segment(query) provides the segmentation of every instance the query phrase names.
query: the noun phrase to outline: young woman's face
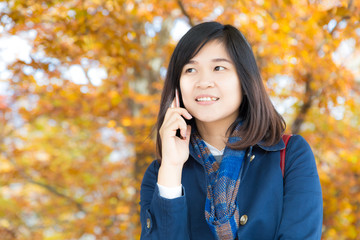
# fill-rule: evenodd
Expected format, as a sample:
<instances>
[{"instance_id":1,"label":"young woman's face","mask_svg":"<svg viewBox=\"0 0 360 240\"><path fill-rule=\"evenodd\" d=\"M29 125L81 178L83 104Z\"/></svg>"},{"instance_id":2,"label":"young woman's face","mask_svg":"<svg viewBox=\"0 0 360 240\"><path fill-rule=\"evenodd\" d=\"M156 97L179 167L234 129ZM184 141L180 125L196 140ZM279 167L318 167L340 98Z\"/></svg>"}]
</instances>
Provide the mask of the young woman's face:
<instances>
[{"instance_id":1,"label":"young woman's face","mask_svg":"<svg viewBox=\"0 0 360 240\"><path fill-rule=\"evenodd\" d=\"M237 75L235 67L223 44L217 40L207 43L183 68L180 80L180 86L183 102L185 107L196 120L202 122L207 123L214 122L223 123L228 125L234 122L238 115L238 111L242 98L240 81Z\"/></svg>"}]
</instances>

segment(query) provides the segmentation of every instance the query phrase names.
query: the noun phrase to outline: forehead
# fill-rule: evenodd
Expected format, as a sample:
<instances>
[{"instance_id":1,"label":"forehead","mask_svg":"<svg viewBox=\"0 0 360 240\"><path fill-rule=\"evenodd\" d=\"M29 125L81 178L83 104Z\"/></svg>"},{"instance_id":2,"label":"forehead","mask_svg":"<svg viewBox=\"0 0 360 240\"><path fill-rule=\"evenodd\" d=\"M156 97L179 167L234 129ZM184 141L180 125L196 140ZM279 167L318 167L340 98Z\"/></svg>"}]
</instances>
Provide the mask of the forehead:
<instances>
[{"instance_id":1,"label":"forehead","mask_svg":"<svg viewBox=\"0 0 360 240\"><path fill-rule=\"evenodd\" d=\"M231 60L228 53L226 48L223 42L217 40L213 40L205 44L200 50L189 62L194 62L194 61L198 62L200 61L218 59L218 58L227 59L230 63L231 61Z\"/></svg>"}]
</instances>

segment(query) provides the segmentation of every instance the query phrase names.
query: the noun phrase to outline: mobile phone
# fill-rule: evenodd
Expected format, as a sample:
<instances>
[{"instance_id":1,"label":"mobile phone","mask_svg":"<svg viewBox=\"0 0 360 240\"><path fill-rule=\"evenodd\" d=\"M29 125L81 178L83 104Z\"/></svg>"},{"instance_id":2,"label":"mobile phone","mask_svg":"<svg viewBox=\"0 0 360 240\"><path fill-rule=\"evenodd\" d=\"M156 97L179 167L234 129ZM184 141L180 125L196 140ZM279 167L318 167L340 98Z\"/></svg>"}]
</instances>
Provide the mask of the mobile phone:
<instances>
[{"instance_id":1,"label":"mobile phone","mask_svg":"<svg viewBox=\"0 0 360 240\"><path fill-rule=\"evenodd\" d=\"M175 102L174 100L175 106L176 108L180 107L179 94L179 92L177 88L175 90L175 96L174 98ZM182 139L183 139L183 138L180 133L180 129L177 129L176 134L176 136Z\"/></svg>"},{"instance_id":2,"label":"mobile phone","mask_svg":"<svg viewBox=\"0 0 360 240\"><path fill-rule=\"evenodd\" d=\"M177 88L175 90L175 107L178 107L176 108L180 107L179 92Z\"/></svg>"}]
</instances>

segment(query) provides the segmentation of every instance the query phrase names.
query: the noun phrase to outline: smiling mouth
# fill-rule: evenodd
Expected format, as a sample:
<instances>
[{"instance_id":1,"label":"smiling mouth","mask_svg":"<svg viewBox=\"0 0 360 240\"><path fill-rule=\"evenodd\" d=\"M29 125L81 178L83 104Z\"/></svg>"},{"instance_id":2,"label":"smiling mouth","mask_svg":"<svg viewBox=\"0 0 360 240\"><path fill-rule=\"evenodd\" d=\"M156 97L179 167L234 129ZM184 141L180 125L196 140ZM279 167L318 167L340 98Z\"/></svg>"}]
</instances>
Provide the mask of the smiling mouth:
<instances>
[{"instance_id":1,"label":"smiling mouth","mask_svg":"<svg viewBox=\"0 0 360 240\"><path fill-rule=\"evenodd\" d=\"M195 101L200 102L207 102L212 101L216 101L220 98L214 97L199 97L201 98L196 98Z\"/></svg>"}]
</instances>

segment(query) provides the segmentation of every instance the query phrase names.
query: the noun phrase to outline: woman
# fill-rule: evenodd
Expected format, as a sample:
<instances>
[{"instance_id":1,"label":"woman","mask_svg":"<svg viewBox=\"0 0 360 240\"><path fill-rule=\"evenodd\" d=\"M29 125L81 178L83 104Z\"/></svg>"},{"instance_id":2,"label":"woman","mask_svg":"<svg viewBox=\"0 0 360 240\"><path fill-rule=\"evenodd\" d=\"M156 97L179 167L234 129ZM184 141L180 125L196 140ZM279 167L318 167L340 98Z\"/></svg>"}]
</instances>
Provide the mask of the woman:
<instances>
[{"instance_id":1,"label":"woman","mask_svg":"<svg viewBox=\"0 0 360 240\"><path fill-rule=\"evenodd\" d=\"M142 230L141 239L279 239L320 239L322 224L322 193L314 157L308 144L301 136L295 135L291 137L286 148L285 175L281 175L280 160L280 151L286 147L282 138L285 127L285 123L272 104L265 90L251 47L242 34L231 25L225 25L215 22L206 22L198 25L189 30L178 43L171 58L162 95L158 120L157 151L160 159L153 162L146 171L141 187L141 218Z\"/></svg>"}]
</instances>

